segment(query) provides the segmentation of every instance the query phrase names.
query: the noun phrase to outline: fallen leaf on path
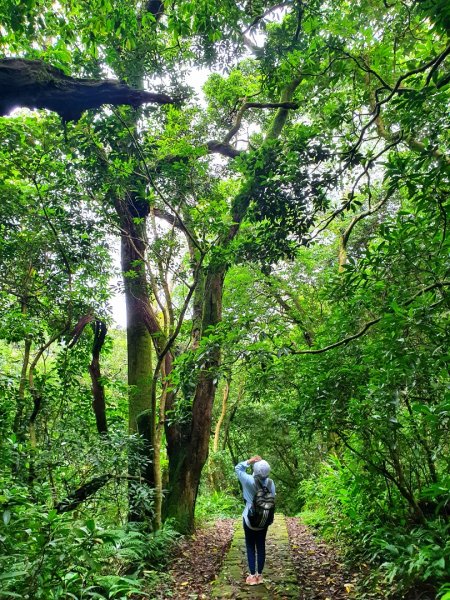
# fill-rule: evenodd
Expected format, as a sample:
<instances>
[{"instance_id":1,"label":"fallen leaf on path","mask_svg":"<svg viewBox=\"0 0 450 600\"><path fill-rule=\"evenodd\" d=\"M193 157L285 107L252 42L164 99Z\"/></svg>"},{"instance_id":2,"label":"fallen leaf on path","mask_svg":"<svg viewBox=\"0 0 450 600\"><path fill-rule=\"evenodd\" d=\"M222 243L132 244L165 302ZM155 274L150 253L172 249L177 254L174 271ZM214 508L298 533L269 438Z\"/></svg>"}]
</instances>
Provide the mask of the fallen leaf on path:
<instances>
[{"instance_id":1,"label":"fallen leaf on path","mask_svg":"<svg viewBox=\"0 0 450 600\"><path fill-rule=\"evenodd\" d=\"M227 552L234 532L232 519L219 519L214 523L197 529L195 535L191 537L185 537L180 540L174 550L174 556L168 567L168 582L156 592L152 591L151 600L191 600L195 599L206 600L211 599L211 584L219 572L222 565L223 559Z\"/></svg>"}]
</instances>

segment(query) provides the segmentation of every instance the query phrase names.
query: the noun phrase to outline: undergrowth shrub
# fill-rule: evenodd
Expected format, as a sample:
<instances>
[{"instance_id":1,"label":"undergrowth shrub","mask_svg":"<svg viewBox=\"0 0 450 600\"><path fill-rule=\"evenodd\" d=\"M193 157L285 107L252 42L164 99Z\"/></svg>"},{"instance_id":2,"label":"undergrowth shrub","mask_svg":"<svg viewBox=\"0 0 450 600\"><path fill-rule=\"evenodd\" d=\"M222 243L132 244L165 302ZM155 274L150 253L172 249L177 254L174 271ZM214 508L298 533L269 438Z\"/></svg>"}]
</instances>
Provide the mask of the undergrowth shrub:
<instances>
[{"instance_id":1,"label":"undergrowth shrub","mask_svg":"<svg viewBox=\"0 0 450 600\"><path fill-rule=\"evenodd\" d=\"M388 585L398 587L399 592L404 592L411 588L418 582L429 582L433 584L446 581L450 578L450 525L439 518L429 522L427 526L416 526L405 532L385 527L377 529L374 533L366 538L369 545L369 556L371 561L380 563L380 571Z\"/></svg>"},{"instance_id":2,"label":"undergrowth shrub","mask_svg":"<svg viewBox=\"0 0 450 600\"><path fill-rule=\"evenodd\" d=\"M70 513L59 514L56 510L35 502L29 494L28 488L16 484L4 487L0 495L0 599L13 598L53 600L71 598L75 600L88 599L124 599L133 594L135 598L149 597L145 592L147 574L154 580L158 569L166 563L171 547L178 535L168 522L156 533L148 533L138 524L129 524L122 528L113 528L101 525L99 520L78 518Z\"/></svg>"},{"instance_id":3,"label":"undergrowth shrub","mask_svg":"<svg viewBox=\"0 0 450 600\"><path fill-rule=\"evenodd\" d=\"M237 518L242 511L243 507L242 502L232 494L220 491L214 491L212 492L205 492L200 494L197 500L195 516L197 521L201 522L214 520L220 518Z\"/></svg>"},{"instance_id":4,"label":"undergrowth shrub","mask_svg":"<svg viewBox=\"0 0 450 600\"><path fill-rule=\"evenodd\" d=\"M438 598L440 600L450 600L450 583L447 583L443 585L439 591Z\"/></svg>"},{"instance_id":5,"label":"undergrowth shrub","mask_svg":"<svg viewBox=\"0 0 450 600\"><path fill-rule=\"evenodd\" d=\"M438 598L450 600L450 587L447 583L450 579L450 525L445 518L435 513L429 515L426 523L419 524L412 519L404 501L395 490L386 491L386 487L371 474L370 480L352 464L343 463L335 457L329 457L328 461L323 463L316 477L302 482L298 491L299 501L304 508L301 515L304 522L318 529L323 537L338 543L350 563L366 563L371 565L371 571L362 582L363 588L373 591L381 588L385 590L383 597L398 600L407 596L408 592L425 584L438 591ZM444 479L435 495L440 499L435 505L439 508L450 500L450 488ZM422 490L422 497L429 500L432 492L429 488Z\"/></svg>"}]
</instances>

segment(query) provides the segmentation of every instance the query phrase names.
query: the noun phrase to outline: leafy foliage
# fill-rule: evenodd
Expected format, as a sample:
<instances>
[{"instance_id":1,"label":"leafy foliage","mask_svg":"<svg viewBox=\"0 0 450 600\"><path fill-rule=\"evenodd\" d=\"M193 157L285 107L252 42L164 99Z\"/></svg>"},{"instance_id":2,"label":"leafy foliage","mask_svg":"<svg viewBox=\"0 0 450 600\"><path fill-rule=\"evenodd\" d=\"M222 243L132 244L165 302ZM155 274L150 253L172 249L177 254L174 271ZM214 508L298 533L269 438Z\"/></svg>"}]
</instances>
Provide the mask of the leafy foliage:
<instances>
[{"instance_id":1,"label":"leafy foliage","mask_svg":"<svg viewBox=\"0 0 450 600\"><path fill-rule=\"evenodd\" d=\"M29 594L36 598L125 598L131 593L142 594L145 580L140 577L148 564L163 565L166 559L169 546L176 538L175 532L167 525L154 535L130 528L117 529L105 528L91 518L77 519L65 514L59 515L56 510L37 504L25 487L14 486L4 490L1 497L3 520L1 524L2 553L0 557L2 574L2 597L23 597ZM110 575L113 569L118 575Z\"/></svg>"},{"instance_id":2,"label":"leafy foliage","mask_svg":"<svg viewBox=\"0 0 450 600\"><path fill-rule=\"evenodd\" d=\"M215 448L203 480L196 515L201 519L239 513L239 491L231 479L233 462L259 452L271 462L282 508L293 513L305 510L306 519L348 549L347 557L372 565L365 593L398 598L423 585L444 598L448 596L449 424L448 369L449 14L446 2L323 2L211 1L62 3L6 0L0 8L2 56L41 60L77 77L117 78L137 88L162 89L178 101L160 108L105 107L63 126L53 114L16 112L1 119L0 182L0 416L2 483L2 588L6 596L121 598L151 589L174 535L169 525L156 533L126 524L129 510L149 524L167 484L167 500L178 476L194 465L197 478L206 459L214 394L229 388L228 400L214 404ZM128 365L123 334L115 331L100 354L109 435L96 433L89 372L94 338L89 329L77 333L76 324L92 317L108 322L114 234L134 256L122 273L129 306L138 299L140 322L128 328ZM145 345L150 359L168 349L164 372L129 377ZM148 417L148 427L132 437L126 433ZM203 90L191 81L206 74ZM64 505L74 513L57 512Z\"/></svg>"}]
</instances>

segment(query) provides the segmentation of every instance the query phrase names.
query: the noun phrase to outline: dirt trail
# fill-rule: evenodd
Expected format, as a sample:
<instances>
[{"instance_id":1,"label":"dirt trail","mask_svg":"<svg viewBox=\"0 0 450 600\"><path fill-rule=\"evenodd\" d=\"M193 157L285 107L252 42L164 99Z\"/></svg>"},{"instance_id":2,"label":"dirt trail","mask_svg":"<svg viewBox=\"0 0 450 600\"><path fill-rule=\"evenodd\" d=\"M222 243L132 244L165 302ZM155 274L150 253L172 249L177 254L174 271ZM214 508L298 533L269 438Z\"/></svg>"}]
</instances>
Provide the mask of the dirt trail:
<instances>
[{"instance_id":1,"label":"dirt trail","mask_svg":"<svg viewBox=\"0 0 450 600\"><path fill-rule=\"evenodd\" d=\"M161 586L154 598L185 600L233 599L238 600L354 600L356 596L356 587L354 579L346 573L334 550L316 538L311 531L297 518L288 518L278 513L268 531L266 551L266 565L264 571L264 583L257 586L249 586L244 583L248 572L246 557L244 534L241 520L220 520L206 528L198 530L193 537L184 539L170 567L166 584Z\"/></svg>"}]
</instances>

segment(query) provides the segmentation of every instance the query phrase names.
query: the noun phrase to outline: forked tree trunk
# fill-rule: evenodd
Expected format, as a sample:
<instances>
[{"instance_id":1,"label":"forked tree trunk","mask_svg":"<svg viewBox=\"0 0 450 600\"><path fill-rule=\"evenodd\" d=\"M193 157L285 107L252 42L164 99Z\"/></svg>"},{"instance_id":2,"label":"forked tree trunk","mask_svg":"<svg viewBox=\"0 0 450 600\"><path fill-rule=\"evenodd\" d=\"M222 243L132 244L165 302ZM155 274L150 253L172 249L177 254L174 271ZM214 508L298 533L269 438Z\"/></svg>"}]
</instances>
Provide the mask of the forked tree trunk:
<instances>
[{"instance_id":1,"label":"forked tree trunk","mask_svg":"<svg viewBox=\"0 0 450 600\"><path fill-rule=\"evenodd\" d=\"M175 424L166 424L166 431L169 465L170 489L167 497L165 515L176 519L181 530L185 532L192 531L194 527L194 509L201 473L208 456L209 442L211 432L212 410L216 388L217 370L220 364L220 348L218 344L211 349L199 374L193 403L191 421L185 425ZM222 308L223 281L227 268L226 263L216 264L212 263L207 271L204 286L204 297L201 336L207 335L207 328L216 326L221 320ZM243 189L234 199L231 211L233 223L222 241L224 248L230 244L239 231L240 224L246 213L252 199L255 186L259 185L259 175L263 173L265 167L255 169L254 176L250 177ZM267 142L278 138L288 118L289 110L297 106L292 103L293 95L302 78L296 78L286 85L282 91L280 101L284 105L279 107L266 135ZM194 300L194 329L192 340L194 348L198 337L196 328L196 318L199 314ZM199 288L197 297L201 296Z\"/></svg>"}]
</instances>

